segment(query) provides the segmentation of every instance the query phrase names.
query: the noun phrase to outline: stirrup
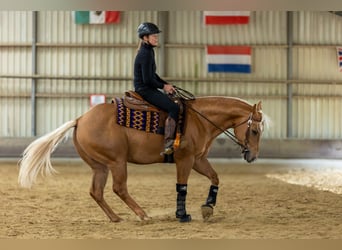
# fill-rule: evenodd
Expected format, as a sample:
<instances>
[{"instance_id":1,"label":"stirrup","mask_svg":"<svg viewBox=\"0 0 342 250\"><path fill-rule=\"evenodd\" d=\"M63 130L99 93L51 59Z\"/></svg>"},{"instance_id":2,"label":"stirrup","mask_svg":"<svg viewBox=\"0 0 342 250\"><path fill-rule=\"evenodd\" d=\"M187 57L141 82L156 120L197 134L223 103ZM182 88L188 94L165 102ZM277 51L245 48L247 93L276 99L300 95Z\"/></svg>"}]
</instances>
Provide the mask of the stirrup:
<instances>
[{"instance_id":1,"label":"stirrup","mask_svg":"<svg viewBox=\"0 0 342 250\"><path fill-rule=\"evenodd\" d=\"M168 155L172 154L174 151L173 147L167 147L166 149L165 147L163 154Z\"/></svg>"},{"instance_id":2,"label":"stirrup","mask_svg":"<svg viewBox=\"0 0 342 250\"><path fill-rule=\"evenodd\" d=\"M173 153L174 151L174 146L173 148L174 140L169 140L165 145L163 154L169 155Z\"/></svg>"}]
</instances>

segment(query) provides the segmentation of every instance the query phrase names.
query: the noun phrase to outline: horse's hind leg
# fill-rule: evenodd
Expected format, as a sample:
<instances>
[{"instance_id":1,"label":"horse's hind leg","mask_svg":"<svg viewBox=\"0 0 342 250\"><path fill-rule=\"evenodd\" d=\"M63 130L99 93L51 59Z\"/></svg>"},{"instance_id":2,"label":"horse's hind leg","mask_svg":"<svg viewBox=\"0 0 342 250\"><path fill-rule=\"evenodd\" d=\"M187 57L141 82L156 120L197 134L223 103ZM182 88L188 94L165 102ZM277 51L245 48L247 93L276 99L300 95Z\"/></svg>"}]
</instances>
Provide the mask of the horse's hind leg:
<instances>
[{"instance_id":1,"label":"horse's hind leg","mask_svg":"<svg viewBox=\"0 0 342 250\"><path fill-rule=\"evenodd\" d=\"M135 201L130 195L128 192L127 183L127 165L126 161L117 161L110 164L109 163L109 167L112 173L113 183L113 192L119 196L127 205L130 209L132 209L138 217L142 220L146 220L150 219L145 212Z\"/></svg>"},{"instance_id":2,"label":"horse's hind leg","mask_svg":"<svg viewBox=\"0 0 342 250\"><path fill-rule=\"evenodd\" d=\"M91 196L97 203L109 218L112 222L118 222L122 219L121 218L115 214L104 199L104 187L105 187L108 175L108 170L105 166L101 166L101 168L93 167L95 165L92 165L93 169L93 176L92 183L90 191Z\"/></svg>"},{"instance_id":3,"label":"horse's hind leg","mask_svg":"<svg viewBox=\"0 0 342 250\"><path fill-rule=\"evenodd\" d=\"M107 181L108 173L109 171L107 167L93 160L85 154L85 153L81 148L76 139L75 134L74 135L74 143L77 150L82 159L92 168L93 174L92 182L90 190L90 195L97 203L109 218L112 222L118 222L122 219L121 218L115 214L104 199L104 189Z\"/></svg>"}]
</instances>

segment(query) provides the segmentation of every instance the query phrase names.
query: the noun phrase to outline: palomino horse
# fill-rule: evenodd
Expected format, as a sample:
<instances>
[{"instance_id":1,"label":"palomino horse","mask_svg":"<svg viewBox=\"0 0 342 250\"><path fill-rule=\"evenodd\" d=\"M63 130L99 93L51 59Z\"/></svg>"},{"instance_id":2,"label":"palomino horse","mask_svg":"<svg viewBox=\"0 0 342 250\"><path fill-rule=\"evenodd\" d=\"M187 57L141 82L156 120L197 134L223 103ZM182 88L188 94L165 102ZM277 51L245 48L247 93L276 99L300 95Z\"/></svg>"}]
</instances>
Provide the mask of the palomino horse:
<instances>
[{"instance_id":1,"label":"palomino horse","mask_svg":"<svg viewBox=\"0 0 342 250\"><path fill-rule=\"evenodd\" d=\"M26 148L20 161L20 168L18 180L22 187L31 187L39 173L44 175L54 173L50 160L50 155L67 134L69 129L74 128L73 137L74 144L80 156L91 168L93 172L92 182L89 193L113 223L122 219L112 210L104 199L104 190L109 172L111 172L113 182L112 189L141 220L151 219L129 194L127 186L127 162L138 164L162 163L164 158L160 153L163 149L163 136L118 125L116 121L116 107L112 104L107 103L97 105L76 119L68 122L48 134L35 140ZM241 99L229 97L200 97L194 100L186 101L185 107L186 113L184 133L181 141L186 141L185 146L180 146L174 153L174 160L176 164L177 178L176 188L177 194L176 218L183 222L191 221L191 217L186 211L186 199L188 178L192 169L205 176L211 181L208 198L202 207L202 215L205 220L213 214L213 207L216 203L216 198L219 182L218 175L212 167L207 158L210 145L217 136L228 129L233 127L236 143L243 148L244 159L248 162L252 162L258 157L259 149L259 143L263 130L265 119L261 109L261 102L252 105Z\"/></svg>"}]
</instances>

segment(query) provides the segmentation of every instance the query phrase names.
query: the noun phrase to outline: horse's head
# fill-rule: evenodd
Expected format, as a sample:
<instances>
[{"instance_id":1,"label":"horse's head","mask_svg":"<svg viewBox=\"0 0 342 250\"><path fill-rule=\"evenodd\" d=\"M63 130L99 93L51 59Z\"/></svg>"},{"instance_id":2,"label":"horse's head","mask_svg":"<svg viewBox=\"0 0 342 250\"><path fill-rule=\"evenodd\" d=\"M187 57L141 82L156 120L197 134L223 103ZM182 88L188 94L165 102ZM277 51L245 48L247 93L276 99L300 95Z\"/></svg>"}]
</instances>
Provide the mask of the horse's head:
<instances>
[{"instance_id":1,"label":"horse's head","mask_svg":"<svg viewBox=\"0 0 342 250\"><path fill-rule=\"evenodd\" d=\"M253 109L248 118L242 123L234 127L234 132L236 137L241 145L243 145L243 150L242 152L246 161L250 163L257 159L259 152L259 144L260 140L264 127L264 119L263 114L261 108L261 100L258 104L254 104Z\"/></svg>"}]
</instances>

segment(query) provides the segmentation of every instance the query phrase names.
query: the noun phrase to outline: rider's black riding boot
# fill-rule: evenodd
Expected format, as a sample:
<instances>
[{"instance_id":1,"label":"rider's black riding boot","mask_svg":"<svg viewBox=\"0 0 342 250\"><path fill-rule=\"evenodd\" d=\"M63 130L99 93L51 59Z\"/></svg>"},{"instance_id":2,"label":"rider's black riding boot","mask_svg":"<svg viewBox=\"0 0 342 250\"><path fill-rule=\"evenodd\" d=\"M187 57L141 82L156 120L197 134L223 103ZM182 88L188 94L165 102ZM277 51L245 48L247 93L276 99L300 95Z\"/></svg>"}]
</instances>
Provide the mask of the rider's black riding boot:
<instances>
[{"instance_id":1,"label":"rider's black riding boot","mask_svg":"<svg viewBox=\"0 0 342 250\"><path fill-rule=\"evenodd\" d=\"M168 155L172 154L174 150L173 146L175 137L176 121L172 118L169 116L166 120L165 124L164 137L164 144L165 142L164 150L164 154Z\"/></svg>"}]
</instances>

